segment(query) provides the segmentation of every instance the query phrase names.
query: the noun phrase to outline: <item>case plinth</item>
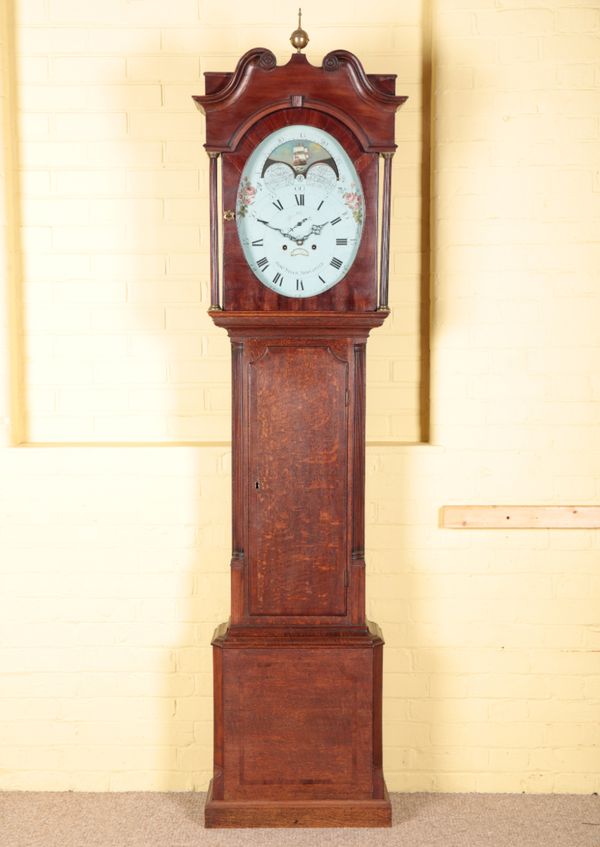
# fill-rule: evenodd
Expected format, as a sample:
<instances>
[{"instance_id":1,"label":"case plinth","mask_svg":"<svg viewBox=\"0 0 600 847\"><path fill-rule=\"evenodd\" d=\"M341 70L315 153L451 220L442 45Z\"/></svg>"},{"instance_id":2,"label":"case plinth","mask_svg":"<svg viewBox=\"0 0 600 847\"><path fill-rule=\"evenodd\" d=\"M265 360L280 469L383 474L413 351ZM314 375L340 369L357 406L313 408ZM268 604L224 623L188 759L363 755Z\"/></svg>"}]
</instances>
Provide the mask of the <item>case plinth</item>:
<instances>
[{"instance_id":1,"label":"case plinth","mask_svg":"<svg viewBox=\"0 0 600 847\"><path fill-rule=\"evenodd\" d=\"M391 826L391 809L383 778L381 758L381 700L383 639L377 626L295 632L291 629L262 633L223 624L213 638L215 694L215 772L206 806L205 819L208 827L311 826Z\"/></svg>"}]
</instances>

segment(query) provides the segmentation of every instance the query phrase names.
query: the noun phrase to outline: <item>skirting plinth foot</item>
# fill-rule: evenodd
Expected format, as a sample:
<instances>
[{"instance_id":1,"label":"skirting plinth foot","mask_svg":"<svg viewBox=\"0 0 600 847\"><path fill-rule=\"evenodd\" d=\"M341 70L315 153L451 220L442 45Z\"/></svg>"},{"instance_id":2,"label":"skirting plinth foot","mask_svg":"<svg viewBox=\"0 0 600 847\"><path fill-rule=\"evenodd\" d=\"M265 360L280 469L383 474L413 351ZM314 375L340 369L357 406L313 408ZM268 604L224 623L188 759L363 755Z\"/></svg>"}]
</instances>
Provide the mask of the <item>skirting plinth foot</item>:
<instances>
[{"instance_id":1,"label":"skirting plinth foot","mask_svg":"<svg viewBox=\"0 0 600 847\"><path fill-rule=\"evenodd\" d=\"M384 787L384 799L348 800L245 800L241 801L213 800L211 782L205 808L205 827L210 828L263 828L286 827L292 828L311 827L391 827L391 803Z\"/></svg>"}]
</instances>

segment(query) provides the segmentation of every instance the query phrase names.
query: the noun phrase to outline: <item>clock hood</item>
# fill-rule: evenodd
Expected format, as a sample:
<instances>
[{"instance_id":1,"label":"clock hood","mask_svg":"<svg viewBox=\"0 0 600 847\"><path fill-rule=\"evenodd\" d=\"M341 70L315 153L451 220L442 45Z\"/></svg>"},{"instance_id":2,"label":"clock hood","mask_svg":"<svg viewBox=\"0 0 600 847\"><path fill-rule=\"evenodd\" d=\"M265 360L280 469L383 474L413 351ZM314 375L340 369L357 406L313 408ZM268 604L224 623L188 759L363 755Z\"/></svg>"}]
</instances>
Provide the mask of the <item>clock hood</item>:
<instances>
[{"instance_id":1,"label":"clock hood","mask_svg":"<svg viewBox=\"0 0 600 847\"><path fill-rule=\"evenodd\" d=\"M313 66L302 53L293 54L286 64L277 66L275 55L266 48L253 48L241 57L235 70L229 73L205 72L205 94L192 97L197 106L206 116L206 148L208 152L222 153L235 151L242 137L252 125L273 112L292 107L309 108L334 116L355 134L365 152L381 153L394 151L396 146L393 140L395 112L408 98L395 95L395 75L366 74L358 58L347 50L335 50L326 55L321 66ZM244 109L236 109L235 104L243 95Z\"/></svg>"}]
</instances>

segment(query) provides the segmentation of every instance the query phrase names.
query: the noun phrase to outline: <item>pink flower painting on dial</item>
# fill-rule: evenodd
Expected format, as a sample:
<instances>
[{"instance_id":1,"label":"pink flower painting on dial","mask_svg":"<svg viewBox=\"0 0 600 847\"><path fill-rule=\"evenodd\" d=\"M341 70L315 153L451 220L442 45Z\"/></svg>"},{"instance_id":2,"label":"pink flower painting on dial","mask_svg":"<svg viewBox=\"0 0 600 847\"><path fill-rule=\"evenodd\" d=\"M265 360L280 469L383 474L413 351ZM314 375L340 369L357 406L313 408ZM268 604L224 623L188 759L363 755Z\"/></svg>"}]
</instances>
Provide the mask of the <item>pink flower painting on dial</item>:
<instances>
[{"instance_id":1,"label":"pink flower painting on dial","mask_svg":"<svg viewBox=\"0 0 600 847\"><path fill-rule=\"evenodd\" d=\"M348 207L352 212L354 218L357 223L362 223L363 209L362 210L363 199L362 195L355 191L343 193L343 197L344 201Z\"/></svg>"},{"instance_id":2,"label":"pink flower painting on dial","mask_svg":"<svg viewBox=\"0 0 600 847\"><path fill-rule=\"evenodd\" d=\"M238 194L238 209L237 214L242 217L245 216L249 206L253 203L256 193L256 188L249 182L248 178L244 178L241 183Z\"/></svg>"}]
</instances>

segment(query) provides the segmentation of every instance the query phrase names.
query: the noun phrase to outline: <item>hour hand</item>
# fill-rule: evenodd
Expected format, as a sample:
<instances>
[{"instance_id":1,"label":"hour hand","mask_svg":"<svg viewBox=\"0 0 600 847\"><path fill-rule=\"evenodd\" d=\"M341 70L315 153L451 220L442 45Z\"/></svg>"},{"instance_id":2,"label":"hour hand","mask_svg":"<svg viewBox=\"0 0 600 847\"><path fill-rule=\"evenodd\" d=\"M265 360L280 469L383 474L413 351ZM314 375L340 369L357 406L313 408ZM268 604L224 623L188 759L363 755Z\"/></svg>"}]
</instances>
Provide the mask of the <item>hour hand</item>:
<instances>
[{"instance_id":1,"label":"hour hand","mask_svg":"<svg viewBox=\"0 0 600 847\"><path fill-rule=\"evenodd\" d=\"M290 229L288 234L290 233L299 226L306 222L308 219L309 218L305 218L300 221L292 226Z\"/></svg>"},{"instance_id":2,"label":"hour hand","mask_svg":"<svg viewBox=\"0 0 600 847\"><path fill-rule=\"evenodd\" d=\"M311 234L315 234L318 235L320 234L322 229L330 222L328 221L318 225L313 224L311 228Z\"/></svg>"}]
</instances>

